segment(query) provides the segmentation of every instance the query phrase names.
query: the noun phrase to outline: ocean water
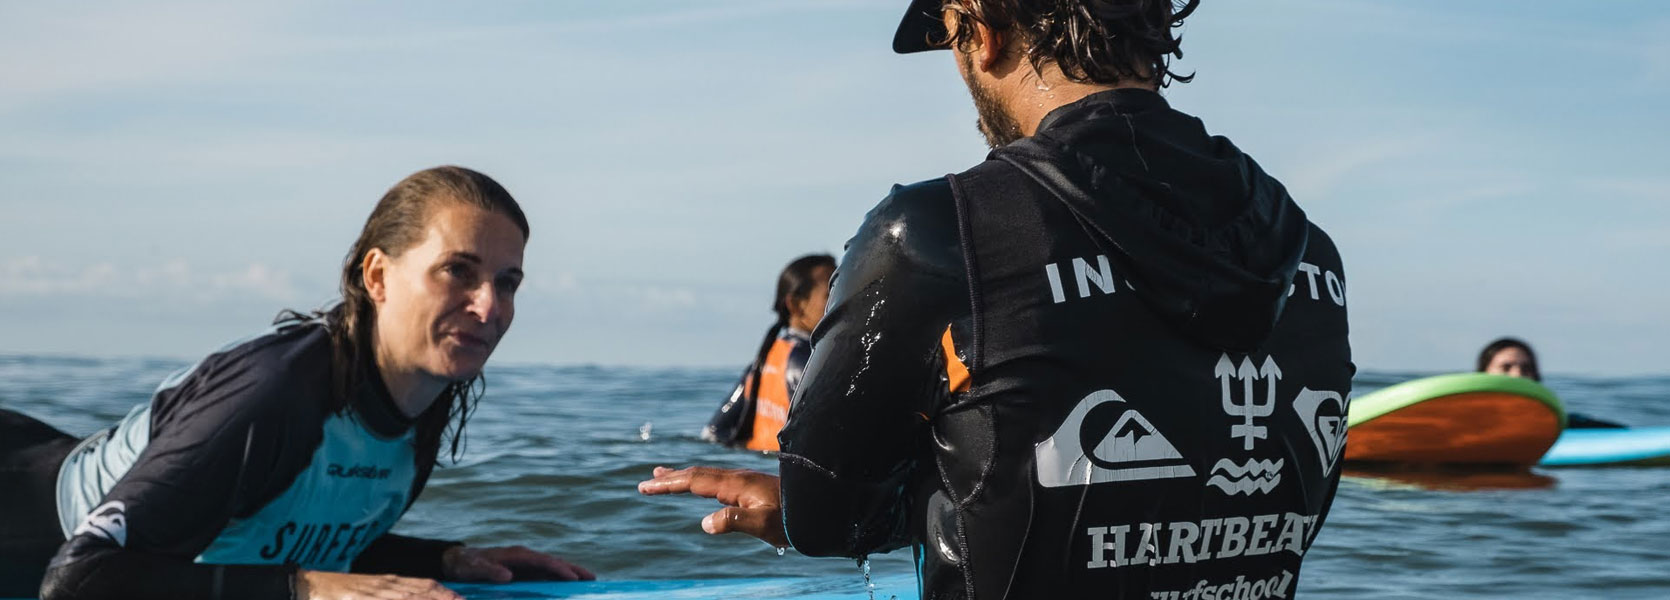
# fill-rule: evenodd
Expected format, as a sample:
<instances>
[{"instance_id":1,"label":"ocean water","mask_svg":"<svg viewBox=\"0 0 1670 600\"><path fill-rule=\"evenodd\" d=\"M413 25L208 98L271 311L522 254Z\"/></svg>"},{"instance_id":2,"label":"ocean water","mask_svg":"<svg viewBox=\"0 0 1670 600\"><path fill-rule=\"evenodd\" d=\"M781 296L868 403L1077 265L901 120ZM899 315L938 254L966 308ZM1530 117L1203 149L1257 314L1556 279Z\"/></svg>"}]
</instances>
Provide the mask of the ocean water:
<instances>
[{"instance_id":1,"label":"ocean water","mask_svg":"<svg viewBox=\"0 0 1670 600\"><path fill-rule=\"evenodd\" d=\"M733 383L737 370L513 366L488 369L488 394L468 426L468 450L460 463L438 469L426 492L395 531L411 535L461 539L473 544L522 544L563 556L610 579L678 579L732 577L829 576L864 580L854 561L782 555L752 538L704 535L698 521L717 504L691 497L640 497L634 487L654 466L702 464L773 471L775 459L758 454L722 449L700 441L695 435ZM1371 474L1347 472L1330 517L1304 564L1299 587L1307 597L1394 598L1670 598L1670 468L1542 469L1526 475L1417 473ZM0 356L0 407L28 413L79 437L109 426L136 403L145 402L158 382L185 363L167 360ZM1638 425L1670 425L1670 377L1598 378L1553 376L1547 383L1575 411ZM913 571L907 551L873 557L876 578L896 583ZM1356 381L1356 395L1425 374L1364 372Z\"/></svg>"}]
</instances>

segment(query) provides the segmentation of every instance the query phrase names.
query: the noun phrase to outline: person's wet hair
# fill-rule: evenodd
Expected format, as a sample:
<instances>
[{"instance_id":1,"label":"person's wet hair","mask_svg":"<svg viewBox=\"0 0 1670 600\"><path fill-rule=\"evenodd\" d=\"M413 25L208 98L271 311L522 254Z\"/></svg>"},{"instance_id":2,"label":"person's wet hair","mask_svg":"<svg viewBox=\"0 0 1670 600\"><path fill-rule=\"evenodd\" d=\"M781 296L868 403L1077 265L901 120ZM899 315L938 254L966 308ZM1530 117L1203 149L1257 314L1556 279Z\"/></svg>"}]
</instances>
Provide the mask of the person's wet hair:
<instances>
[{"instance_id":1,"label":"person's wet hair","mask_svg":"<svg viewBox=\"0 0 1670 600\"><path fill-rule=\"evenodd\" d=\"M1529 345L1520 339L1509 337L1504 337L1491 342L1482 349L1477 359L1476 372L1485 372L1496 354L1507 349L1516 348L1524 352L1529 360L1529 368L1526 374L1527 378L1540 382L1540 369L1536 355Z\"/></svg>"},{"instance_id":2,"label":"person's wet hair","mask_svg":"<svg viewBox=\"0 0 1670 600\"><path fill-rule=\"evenodd\" d=\"M835 259L829 254L808 254L792 260L780 273L772 307L778 319L768 330L756 355L755 365L763 365L780 331L789 325L791 315L790 302L806 299L820 282L814 276L819 269L833 270L836 265ZM757 396L764 368L757 368L754 374L750 389L750 396Z\"/></svg>"},{"instance_id":3,"label":"person's wet hair","mask_svg":"<svg viewBox=\"0 0 1670 600\"><path fill-rule=\"evenodd\" d=\"M322 317L326 322L333 350L332 372L334 392L327 409L340 412L364 383L360 377L369 371L362 366L375 361L372 334L376 308L364 284L363 265L366 254L375 247L394 258L423 241L429 216L442 205L461 204L504 215L516 223L526 242L531 230L521 207L504 187L486 175L464 167L440 166L413 173L390 188L374 208L344 260L340 281L341 300L335 305L309 314L288 310L279 315L276 324ZM449 422L455 422L450 435L452 460L457 460L461 452L465 424L485 388L484 376L478 373L475 377L447 384L438 400L418 417L416 442L420 457L437 455Z\"/></svg>"},{"instance_id":4,"label":"person's wet hair","mask_svg":"<svg viewBox=\"0 0 1670 600\"><path fill-rule=\"evenodd\" d=\"M1173 32L1198 6L1199 0L1176 2L1172 0L946 0L945 9L954 12L957 23L948 40L929 40L937 45L951 45L967 50L975 34L974 23L982 23L995 30L1019 32L1026 45L1026 58L1035 70L1048 62L1056 64L1068 79L1083 83L1114 84L1148 81L1165 88L1173 81L1189 83L1194 75L1180 75L1168 68L1172 57L1181 58L1180 37Z\"/></svg>"}]
</instances>

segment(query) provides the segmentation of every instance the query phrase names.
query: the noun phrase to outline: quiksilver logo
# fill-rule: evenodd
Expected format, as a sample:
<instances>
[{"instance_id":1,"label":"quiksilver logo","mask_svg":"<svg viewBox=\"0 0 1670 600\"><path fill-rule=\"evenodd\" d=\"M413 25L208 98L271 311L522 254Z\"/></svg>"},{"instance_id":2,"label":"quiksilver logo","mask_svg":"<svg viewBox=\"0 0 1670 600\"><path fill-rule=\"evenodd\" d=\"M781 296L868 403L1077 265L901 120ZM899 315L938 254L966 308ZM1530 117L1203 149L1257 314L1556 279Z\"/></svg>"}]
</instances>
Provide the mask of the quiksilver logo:
<instances>
[{"instance_id":1,"label":"quiksilver logo","mask_svg":"<svg viewBox=\"0 0 1670 600\"><path fill-rule=\"evenodd\" d=\"M326 474L331 477L346 478L358 478L379 480L386 479L391 475L391 469L378 467L374 465L355 465L347 466L336 464L332 464L327 467Z\"/></svg>"},{"instance_id":2,"label":"quiksilver logo","mask_svg":"<svg viewBox=\"0 0 1670 600\"><path fill-rule=\"evenodd\" d=\"M73 531L72 536L81 535L88 535L113 542L119 547L125 547L127 519L125 513L125 503L121 501L109 501L99 506L89 513L81 524Z\"/></svg>"},{"instance_id":3,"label":"quiksilver logo","mask_svg":"<svg viewBox=\"0 0 1670 600\"><path fill-rule=\"evenodd\" d=\"M1034 448L1039 484L1045 487L1061 487L1121 481L1134 481L1195 476L1195 472L1171 442L1140 413L1112 390L1098 390L1084 397L1052 435Z\"/></svg>"}]
</instances>

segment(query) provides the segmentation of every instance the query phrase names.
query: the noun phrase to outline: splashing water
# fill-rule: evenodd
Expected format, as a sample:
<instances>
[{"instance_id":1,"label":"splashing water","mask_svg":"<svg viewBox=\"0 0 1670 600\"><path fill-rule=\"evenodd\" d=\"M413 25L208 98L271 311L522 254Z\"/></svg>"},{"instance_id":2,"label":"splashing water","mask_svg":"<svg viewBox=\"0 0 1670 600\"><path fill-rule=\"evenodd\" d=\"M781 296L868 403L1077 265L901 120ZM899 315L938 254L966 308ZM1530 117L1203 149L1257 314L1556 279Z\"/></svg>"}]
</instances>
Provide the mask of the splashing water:
<instances>
[{"instance_id":1,"label":"splashing water","mask_svg":"<svg viewBox=\"0 0 1670 600\"><path fill-rule=\"evenodd\" d=\"M785 547L776 547L775 549L779 557L785 556L787 548Z\"/></svg>"},{"instance_id":2,"label":"splashing water","mask_svg":"<svg viewBox=\"0 0 1670 600\"><path fill-rule=\"evenodd\" d=\"M638 436L641 441L650 441L653 427L653 422L646 421L638 428Z\"/></svg>"},{"instance_id":3,"label":"splashing water","mask_svg":"<svg viewBox=\"0 0 1670 600\"><path fill-rule=\"evenodd\" d=\"M872 580L871 573L871 565L870 561L867 557L859 560L864 580L865 587L868 594L869 600L875 600L875 586Z\"/></svg>"}]
</instances>

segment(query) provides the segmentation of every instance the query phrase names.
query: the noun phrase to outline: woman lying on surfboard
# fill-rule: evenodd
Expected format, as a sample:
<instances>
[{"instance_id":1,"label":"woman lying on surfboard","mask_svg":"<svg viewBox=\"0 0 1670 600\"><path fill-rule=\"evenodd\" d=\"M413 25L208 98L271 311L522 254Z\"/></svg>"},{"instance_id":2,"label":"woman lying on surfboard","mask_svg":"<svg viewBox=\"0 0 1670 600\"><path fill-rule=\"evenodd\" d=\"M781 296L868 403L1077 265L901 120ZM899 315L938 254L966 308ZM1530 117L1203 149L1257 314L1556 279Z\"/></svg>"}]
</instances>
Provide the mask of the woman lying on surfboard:
<instances>
[{"instance_id":1,"label":"woman lying on surfboard","mask_svg":"<svg viewBox=\"0 0 1670 600\"><path fill-rule=\"evenodd\" d=\"M0 596L33 595L37 585L44 600L73 598L458 599L433 579L507 581L514 578L592 579L588 570L525 547L473 548L455 542L414 538L388 533L423 488L447 436L455 459L469 410L483 390L481 369L511 323L529 226L523 212L505 189L484 174L457 167L439 167L414 174L397 184L378 203L346 258L341 276L342 302L310 315L287 310L271 328L221 349L164 381L149 402L137 407L115 427L79 441L19 413L0 411L0 585Z\"/></svg>"}]
</instances>

